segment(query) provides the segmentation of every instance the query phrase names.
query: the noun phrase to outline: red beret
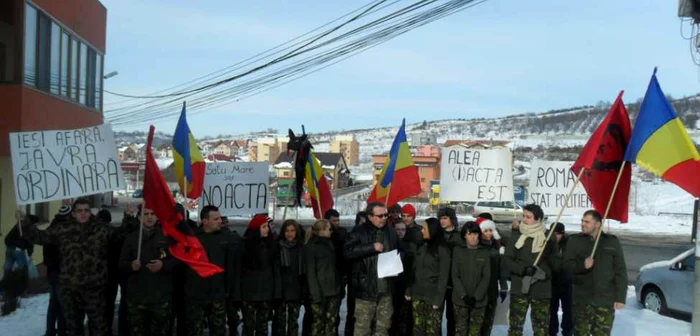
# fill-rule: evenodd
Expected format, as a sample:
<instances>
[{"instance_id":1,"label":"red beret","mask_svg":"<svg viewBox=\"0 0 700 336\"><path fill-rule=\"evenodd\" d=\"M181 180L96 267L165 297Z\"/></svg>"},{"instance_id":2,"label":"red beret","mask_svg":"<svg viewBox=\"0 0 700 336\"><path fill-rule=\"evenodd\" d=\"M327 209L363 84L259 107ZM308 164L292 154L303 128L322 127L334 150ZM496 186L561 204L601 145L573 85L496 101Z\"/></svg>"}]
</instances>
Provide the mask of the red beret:
<instances>
[{"instance_id":1,"label":"red beret","mask_svg":"<svg viewBox=\"0 0 700 336\"><path fill-rule=\"evenodd\" d=\"M411 215L411 216L415 217L416 215L416 210L414 206L410 204L405 204L402 208L402 213Z\"/></svg>"},{"instance_id":2,"label":"red beret","mask_svg":"<svg viewBox=\"0 0 700 336\"><path fill-rule=\"evenodd\" d=\"M268 222L268 216L265 214L256 214L251 220L248 226L248 229L255 230L259 230L262 225Z\"/></svg>"}]
</instances>

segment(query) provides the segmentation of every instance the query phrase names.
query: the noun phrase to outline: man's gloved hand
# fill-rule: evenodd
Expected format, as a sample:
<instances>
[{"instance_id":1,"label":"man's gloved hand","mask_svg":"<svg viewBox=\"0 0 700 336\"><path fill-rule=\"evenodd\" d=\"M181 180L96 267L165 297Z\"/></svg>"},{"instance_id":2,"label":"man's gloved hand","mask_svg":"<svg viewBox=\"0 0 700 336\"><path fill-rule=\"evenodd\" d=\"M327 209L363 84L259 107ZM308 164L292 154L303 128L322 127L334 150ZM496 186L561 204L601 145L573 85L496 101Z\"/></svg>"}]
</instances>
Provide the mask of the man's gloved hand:
<instances>
[{"instance_id":1,"label":"man's gloved hand","mask_svg":"<svg viewBox=\"0 0 700 336\"><path fill-rule=\"evenodd\" d=\"M535 272L536 274L537 269L535 266L531 265L526 267L525 267L523 271L524 276L534 276Z\"/></svg>"},{"instance_id":2,"label":"man's gloved hand","mask_svg":"<svg viewBox=\"0 0 700 336\"><path fill-rule=\"evenodd\" d=\"M499 294L501 301L502 304L505 300L507 296L508 292L507 290L500 290Z\"/></svg>"},{"instance_id":3,"label":"man's gloved hand","mask_svg":"<svg viewBox=\"0 0 700 336\"><path fill-rule=\"evenodd\" d=\"M476 303L476 298L472 296L468 296L466 294L463 298L463 300L468 307L474 307Z\"/></svg>"}]
</instances>

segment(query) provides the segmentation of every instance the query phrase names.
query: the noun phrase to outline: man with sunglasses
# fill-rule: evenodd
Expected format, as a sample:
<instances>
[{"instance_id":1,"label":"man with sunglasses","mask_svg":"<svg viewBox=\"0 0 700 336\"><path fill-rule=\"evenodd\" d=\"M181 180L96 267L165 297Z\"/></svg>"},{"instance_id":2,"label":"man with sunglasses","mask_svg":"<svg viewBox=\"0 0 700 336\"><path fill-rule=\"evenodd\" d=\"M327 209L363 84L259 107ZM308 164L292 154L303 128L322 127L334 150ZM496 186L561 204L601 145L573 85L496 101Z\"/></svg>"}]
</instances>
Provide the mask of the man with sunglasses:
<instances>
[{"instance_id":1,"label":"man with sunglasses","mask_svg":"<svg viewBox=\"0 0 700 336\"><path fill-rule=\"evenodd\" d=\"M105 312L106 308L105 293L108 277L108 243L115 239L121 239L134 228L124 226L114 231L100 221L91 213L89 200L80 197L73 204L72 218L68 221L59 226L50 227L45 230L40 230L26 221L23 213L19 212L26 238L32 242L39 245L52 244L57 247L61 256L58 293L59 299L66 323L66 335L83 335L83 319L88 316L91 335L111 335L111 321L107 321Z\"/></svg>"},{"instance_id":2,"label":"man with sunglasses","mask_svg":"<svg viewBox=\"0 0 700 336\"><path fill-rule=\"evenodd\" d=\"M348 237L344 246L344 253L345 259L352 263L351 282L356 297L355 312L355 335L387 335L391 326L393 310L392 297L394 283L394 278L378 278L377 265L379 253L387 252L399 249L399 239L395 230L386 225L388 215L386 206L376 201L368 205L367 210L369 222L358 225ZM371 331L373 321L376 321L375 332Z\"/></svg>"}]
</instances>

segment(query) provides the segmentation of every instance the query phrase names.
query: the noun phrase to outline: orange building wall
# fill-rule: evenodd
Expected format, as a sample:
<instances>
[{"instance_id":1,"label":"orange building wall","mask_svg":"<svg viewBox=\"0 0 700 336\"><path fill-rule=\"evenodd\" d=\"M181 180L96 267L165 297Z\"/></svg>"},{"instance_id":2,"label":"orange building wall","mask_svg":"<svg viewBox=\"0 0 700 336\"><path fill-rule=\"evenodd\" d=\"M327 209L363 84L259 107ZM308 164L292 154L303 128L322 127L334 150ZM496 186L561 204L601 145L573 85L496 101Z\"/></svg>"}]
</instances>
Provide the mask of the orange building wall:
<instances>
[{"instance_id":1,"label":"orange building wall","mask_svg":"<svg viewBox=\"0 0 700 336\"><path fill-rule=\"evenodd\" d=\"M2 108L0 108L0 136L0 156L6 156L10 154L9 147L9 132L15 132L19 130L21 118L17 117L21 108L21 92L23 88L21 85L0 85L0 102L2 102Z\"/></svg>"},{"instance_id":2,"label":"orange building wall","mask_svg":"<svg viewBox=\"0 0 700 336\"><path fill-rule=\"evenodd\" d=\"M33 0L34 3L91 44L103 53L106 53L106 31L107 9L97 0Z\"/></svg>"}]
</instances>

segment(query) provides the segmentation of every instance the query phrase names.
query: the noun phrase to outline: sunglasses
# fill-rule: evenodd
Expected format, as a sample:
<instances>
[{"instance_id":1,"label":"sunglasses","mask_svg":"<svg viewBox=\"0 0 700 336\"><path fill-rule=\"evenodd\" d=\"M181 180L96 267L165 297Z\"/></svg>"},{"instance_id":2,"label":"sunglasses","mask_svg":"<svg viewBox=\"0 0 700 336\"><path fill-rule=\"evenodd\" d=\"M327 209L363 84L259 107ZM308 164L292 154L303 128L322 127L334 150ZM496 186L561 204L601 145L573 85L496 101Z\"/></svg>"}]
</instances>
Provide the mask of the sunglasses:
<instances>
[{"instance_id":1,"label":"sunglasses","mask_svg":"<svg viewBox=\"0 0 700 336\"><path fill-rule=\"evenodd\" d=\"M372 216L380 218L386 218L390 216L388 214L384 214L376 215L372 214Z\"/></svg>"}]
</instances>

